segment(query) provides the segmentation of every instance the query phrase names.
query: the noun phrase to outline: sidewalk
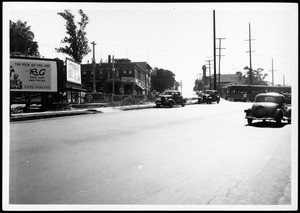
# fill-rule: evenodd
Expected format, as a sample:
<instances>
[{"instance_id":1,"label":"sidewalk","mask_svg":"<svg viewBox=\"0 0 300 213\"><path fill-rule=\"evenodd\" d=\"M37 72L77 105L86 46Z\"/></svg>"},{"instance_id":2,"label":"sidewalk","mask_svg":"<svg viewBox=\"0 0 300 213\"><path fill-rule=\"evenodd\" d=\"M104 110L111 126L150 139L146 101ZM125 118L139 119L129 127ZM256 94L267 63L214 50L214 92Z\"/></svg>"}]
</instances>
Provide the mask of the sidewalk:
<instances>
[{"instance_id":1,"label":"sidewalk","mask_svg":"<svg viewBox=\"0 0 300 213\"><path fill-rule=\"evenodd\" d=\"M89 104L89 106L75 106L78 108L73 108L66 110L54 111L38 112L26 113L22 113L12 114L10 118L10 122L16 121L20 121L37 119L50 118L57 117L70 116L88 114L108 113L115 112L131 110L134 110L143 109L156 107L154 103L148 103L146 104L135 105L123 106L111 107L99 106L99 104L94 104L96 105Z\"/></svg>"}]
</instances>

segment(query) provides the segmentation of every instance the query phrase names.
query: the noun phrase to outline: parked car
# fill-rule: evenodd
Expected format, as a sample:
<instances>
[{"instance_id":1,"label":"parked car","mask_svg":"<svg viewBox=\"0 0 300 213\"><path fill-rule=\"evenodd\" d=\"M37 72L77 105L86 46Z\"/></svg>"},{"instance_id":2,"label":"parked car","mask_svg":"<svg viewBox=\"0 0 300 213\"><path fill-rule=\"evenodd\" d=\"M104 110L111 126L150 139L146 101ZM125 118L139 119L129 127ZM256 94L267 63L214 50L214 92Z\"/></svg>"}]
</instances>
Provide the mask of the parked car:
<instances>
[{"instance_id":1,"label":"parked car","mask_svg":"<svg viewBox=\"0 0 300 213\"><path fill-rule=\"evenodd\" d=\"M292 100L291 95L291 93L281 93L285 96L286 104L291 104L291 98Z\"/></svg>"},{"instance_id":2,"label":"parked car","mask_svg":"<svg viewBox=\"0 0 300 213\"><path fill-rule=\"evenodd\" d=\"M199 103L204 103L206 102L208 104L212 104L210 103L215 102L219 103L220 100L220 96L218 91L216 90L204 90L204 92L203 93L199 93L198 103L201 104Z\"/></svg>"},{"instance_id":3,"label":"parked car","mask_svg":"<svg viewBox=\"0 0 300 213\"><path fill-rule=\"evenodd\" d=\"M179 91L175 90L167 90L161 95L160 95L158 99L156 99L155 103L157 107L163 106L167 106L172 107L175 105L182 105L182 107L184 107L186 103L186 99L184 99Z\"/></svg>"},{"instance_id":4,"label":"parked car","mask_svg":"<svg viewBox=\"0 0 300 213\"><path fill-rule=\"evenodd\" d=\"M257 95L256 94L255 101L251 108L244 110L248 124L251 124L253 120L261 120L265 121L267 120L271 121L272 120L276 121L277 124L280 124L282 120L287 120L289 124L290 122L291 124L291 108L286 107L286 100L284 95L277 93L261 93Z\"/></svg>"}]
</instances>

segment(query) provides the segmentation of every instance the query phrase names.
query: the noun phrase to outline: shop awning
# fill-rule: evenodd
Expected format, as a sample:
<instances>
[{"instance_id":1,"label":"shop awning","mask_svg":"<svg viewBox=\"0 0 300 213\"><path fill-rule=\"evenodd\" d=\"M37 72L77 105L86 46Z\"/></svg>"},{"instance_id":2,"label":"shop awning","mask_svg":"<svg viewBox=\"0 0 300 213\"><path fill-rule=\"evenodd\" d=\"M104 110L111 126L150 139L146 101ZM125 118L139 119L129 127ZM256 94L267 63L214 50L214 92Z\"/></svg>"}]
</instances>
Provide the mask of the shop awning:
<instances>
[{"instance_id":1,"label":"shop awning","mask_svg":"<svg viewBox=\"0 0 300 213\"><path fill-rule=\"evenodd\" d=\"M82 88L72 87L68 87L65 89L69 90L78 91L87 92L88 90Z\"/></svg>"},{"instance_id":2,"label":"shop awning","mask_svg":"<svg viewBox=\"0 0 300 213\"><path fill-rule=\"evenodd\" d=\"M135 85L139 87L143 90L147 89L146 88L139 84L137 84Z\"/></svg>"}]
</instances>

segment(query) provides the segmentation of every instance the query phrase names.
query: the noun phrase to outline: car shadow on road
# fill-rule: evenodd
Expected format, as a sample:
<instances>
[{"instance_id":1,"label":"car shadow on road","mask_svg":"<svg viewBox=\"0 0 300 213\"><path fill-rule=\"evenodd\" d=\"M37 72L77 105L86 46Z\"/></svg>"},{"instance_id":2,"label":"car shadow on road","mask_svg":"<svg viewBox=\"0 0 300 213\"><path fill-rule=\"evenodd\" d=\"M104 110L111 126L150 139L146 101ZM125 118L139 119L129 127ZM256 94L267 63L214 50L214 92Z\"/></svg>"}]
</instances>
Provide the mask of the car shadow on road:
<instances>
[{"instance_id":1,"label":"car shadow on road","mask_svg":"<svg viewBox=\"0 0 300 213\"><path fill-rule=\"evenodd\" d=\"M246 126L251 126L261 128L281 128L287 125L290 125L287 123L283 123L277 124L276 122L268 121L262 121L260 122L255 122L251 124L247 124Z\"/></svg>"}]
</instances>

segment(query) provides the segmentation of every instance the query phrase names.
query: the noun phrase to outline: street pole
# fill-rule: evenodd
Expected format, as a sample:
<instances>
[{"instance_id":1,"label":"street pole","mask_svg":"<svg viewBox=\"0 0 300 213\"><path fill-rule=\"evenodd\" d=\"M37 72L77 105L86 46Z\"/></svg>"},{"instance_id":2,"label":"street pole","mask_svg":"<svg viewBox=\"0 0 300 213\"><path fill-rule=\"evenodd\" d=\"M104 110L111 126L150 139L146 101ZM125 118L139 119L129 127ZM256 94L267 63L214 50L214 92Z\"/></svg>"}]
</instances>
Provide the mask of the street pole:
<instances>
[{"instance_id":1,"label":"street pole","mask_svg":"<svg viewBox=\"0 0 300 213\"><path fill-rule=\"evenodd\" d=\"M215 27L215 10L213 10L213 44L214 60L214 90L216 90L216 34L215 30L216 32Z\"/></svg>"},{"instance_id":2,"label":"street pole","mask_svg":"<svg viewBox=\"0 0 300 213\"><path fill-rule=\"evenodd\" d=\"M180 81L181 91L181 96L182 94L182 80Z\"/></svg>"},{"instance_id":3,"label":"street pole","mask_svg":"<svg viewBox=\"0 0 300 213\"><path fill-rule=\"evenodd\" d=\"M95 65L95 47L96 43L94 41L90 43L93 45L93 57L92 61L93 65L93 92L96 92L96 80Z\"/></svg>"},{"instance_id":4,"label":"street pole","mask_svg":"<svg viewBox=\"0 0 300 213\"><path fill-rule=\"evenodd\" d=\"M273 58L272 60L272 70L270 70L272 73L272 84L274 87L274 71L277 71L273 69Z\"/></svg>"},{"instance_id":5,"label":"street pole","mask_svg":"<svg viewBox=\"0 0 300 213\"><path fill-rule=\"evenodd\" d=\"M211 68L210 64L211 66L210 62L214 60L205 60L209 62L208 67L209 65L209 89L211 89L211 71L210 66Z\"/></svg>"},{"instance_id":6,"label":"street pole","mask_svg":"<svg viewBox=\"0 0 300 213\"><path fill-rule=\"evenodd\" d=\"M221 56L225 56L223 55L221 55L221 49L225 49L226 48L221 48L221 40L226 38L216 38L219 39L219 48L216 49L219 49L219 56L218 54L219 58L219 67L218 82L218 89L220 93L220 74L221 76L220 71L220 65L221 61L220 63L221 57Z\"/></svg>"},{"instance_id":7,"label":"street pole","mask_svg":"<svg viewBox=\"0 0 300 213\"><path fill-rule=\"evenodd\" d=\"M114 101L115 87L115 66L114 62L115 64L114 56L113 54L112 59L112 63L113 61L112 66L112 95Z\"/></svg>"},{"instance_id":8,"label":"street pole","mask_svg":"<svg viewBox=\"0 0 300 213\"><path fill-rule=\"evenodd\" d=\"M251 26L249 22L249 40L245 40L248 41L249 41L249 51L245 51L248 52L249 52L250 64L249 73L250 85L252 85L252 61L251 52L255 52L251 50L251 41L256 39L251 39Z\"/></svg>"}]
</instances>

